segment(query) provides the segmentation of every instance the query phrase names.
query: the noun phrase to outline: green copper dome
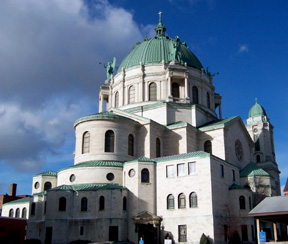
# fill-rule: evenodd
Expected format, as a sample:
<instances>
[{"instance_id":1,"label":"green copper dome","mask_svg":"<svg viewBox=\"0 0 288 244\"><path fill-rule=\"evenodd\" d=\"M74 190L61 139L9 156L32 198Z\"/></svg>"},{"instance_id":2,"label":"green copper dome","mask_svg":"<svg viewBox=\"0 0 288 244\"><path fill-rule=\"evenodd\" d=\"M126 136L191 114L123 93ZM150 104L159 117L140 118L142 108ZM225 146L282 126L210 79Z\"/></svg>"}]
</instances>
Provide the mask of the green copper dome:
<instances>
[{"instance_id":1,"label":"green copper dome","mask_svg":"<svg viewBox=\"0 0 288 244\"><path fill-rule=\"evenodd\" d=\"M259 104L257 103L257 99L255 105L253 105L249 112L249 118L261 116L267 116L265 109Z\"/></svg>"},{"instance_id":2,"label":"green copper dome","mask_svg":"<svg viewBox=\"0 0 288 244\"><path fill-rule=\"evenodd\" d=\"M128 69L137 66L139 66L141 62L145 65L150 64L159 64L164 60L166 64L173 61L177 62L181 65L187 64L187 66L193 67L199 70L201 70L203 67L198 59L189 49L185 43L181 43L177 35L175 39L169 38L171 37L165 35L166 28L162 23L161 16L160 14L159 22L155 29L156 33L156 36L152 38L145 38L142 43L138 42L134 47L130 53L125 57L120 66L117 73L121 72L123 68Z\"/></svg>"}]
</instances>

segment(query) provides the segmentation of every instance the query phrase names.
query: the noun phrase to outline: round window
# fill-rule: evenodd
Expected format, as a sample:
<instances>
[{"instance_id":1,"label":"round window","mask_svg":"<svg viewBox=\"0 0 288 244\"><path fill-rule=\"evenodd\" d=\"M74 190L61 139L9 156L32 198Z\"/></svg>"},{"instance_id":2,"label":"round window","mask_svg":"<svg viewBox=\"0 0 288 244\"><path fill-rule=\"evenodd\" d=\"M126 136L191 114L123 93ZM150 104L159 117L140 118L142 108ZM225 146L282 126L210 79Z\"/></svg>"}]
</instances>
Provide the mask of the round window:
<instances>
[{"instance_id":1,"label":"round window","mask_svg":"<svg viewBox=\"0 0 288 244\"><path fill-rule=\"evenodd\" d=\"M107 180L111 181L115 179L113 178L115 178L113 173L108 173L106 176Z\"/></svg>"},{"instance_id":2,"label":"round window","mask_svg":"<svg viewBox=\"0 0 288 244\"><path fill-rule=\"evenodd\" d=\"M74 182L76 178L76 177L73 173L70 177L70 182Z\"/></svg>"},{"instance_id":3,"label":"round window","mask_svg":"<svg viewBox=\"0 0 288 244\"><path fill-rule=\"evenodd\" d=\"M241 142L238 140L236 140L235 145L235 153L238 160L242 160L243 156L243 150Z\"/></svg>"},{"instance_id":4,"label":"round window","mask_svg":"<svg viewBox=\"0 0 288 244\"><path fill-rule=\"evenodd\" d=\"M36 182L34 186L35 189L38 189L40 187L40 183L38 182Z\"/></svg>"},{"instance_id":5,"label":"round window","mask_svg":"<svg viewBox=\"0 0 288 244\"><path fill-rule=\"evenodd\" d=\"M135 175L135 170L133 169L132 168L129 172L129 176L132 177L136 176Z\"/></svg>"}]
</instances>

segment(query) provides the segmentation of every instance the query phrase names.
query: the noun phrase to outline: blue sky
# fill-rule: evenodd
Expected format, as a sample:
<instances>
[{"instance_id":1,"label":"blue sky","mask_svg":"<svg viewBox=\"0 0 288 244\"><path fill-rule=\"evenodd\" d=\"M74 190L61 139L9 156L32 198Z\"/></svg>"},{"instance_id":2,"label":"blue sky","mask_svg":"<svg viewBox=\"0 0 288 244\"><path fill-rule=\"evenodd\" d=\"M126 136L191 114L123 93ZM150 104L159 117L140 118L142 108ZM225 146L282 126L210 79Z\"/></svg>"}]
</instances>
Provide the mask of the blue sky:
<instances>
[{"instance_id":1,"label":"blue sky","mask_svg":"<svg viewBox=\"0 0 288 244\"><path fill-rule=\"evenodd\" d=\"M74 138L73 122L79 117L98 112L98 88L105 81L106 71L98 62L109 62L115 56L119 65L121 61L137 42L154 35L154 28L158 22L158 12L163 11L162 20L167 29L166 34L173 38L177 35L199 59L205 68L209 66L209 70L213 73L220 72L214 78L215 91L222 95L222 105L223 117L238 115L246 122L249 110L255 104L255 96L265 109L274 127L276 157L281 173L281 184L284 185L288 176L288 166L286 159L288 143L287 122L288 89L286 72L288 65L288 21L287 16L288 2L283 0L274 3L270 1L249 0L169 0L165 1L99 0L1 0L0 5L0 123L0 195L9 192L9 183L18 183L18 194L31 194L33 175L48 170L56 171L73 164Z\"/></svg>"}]
</instances>

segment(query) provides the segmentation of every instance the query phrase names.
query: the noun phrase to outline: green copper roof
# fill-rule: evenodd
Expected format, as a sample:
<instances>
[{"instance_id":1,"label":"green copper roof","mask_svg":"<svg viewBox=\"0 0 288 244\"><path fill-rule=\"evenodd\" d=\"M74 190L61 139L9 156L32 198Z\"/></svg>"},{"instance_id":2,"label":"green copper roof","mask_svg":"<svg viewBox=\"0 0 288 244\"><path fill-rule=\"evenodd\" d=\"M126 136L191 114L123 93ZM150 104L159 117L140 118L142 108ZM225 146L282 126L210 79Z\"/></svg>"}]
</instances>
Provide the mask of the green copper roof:
<instances>
[{"instance_id":1,"label":"green copper roof","mask_svg":"<svg viewBox=\"0 0 288 244\"><path fill-rule=\"evenodd\" d=\"M210 155L210 154L203 151L195 151L197 152L192 152L188 153L175 155L163 157L152 159L152 160L157 162L168 161L184 159L194 157L202 157L200 158L209 157Z\"/></svg>"},{"instance_id":2,"label":"green copper roof","mask_svg":"<svg viewBox=\"0 0 288 244\"><path fill-rule=\"evenodd\" d=\"M257 103L257 99L256 102L252 107L249 112L249 118L261 116L267 116L265 109L259 104Z\"/></svg>"},{"instance_id":3,"label":"green copper roof","mask_svg":"<svg viewBox=\"0 0 288 244\"><path fill-rule=\"evenodd\" d=\"M138 158L131 161L124 162L127 163L142 162L154 162L152 163L156 162L146 157L142 156Z\"/></svg>"},{"instance_id":4,"label":"green copper roof","mask_svg":"<svg viewBox=\"0 0 288 244\"><path fill-rule=\"evenodd\" d=\"M94 160L96 161L90 161L79 163L70 167L65 168L59 171L60 172L69 169L79 168L90 167L118 167L123 168L123 162L117 161L98 161Z\"/></svg>"},{"instance_id":5,"label":"green copper roof","mask_svg":"<svg viewBox=\"0 0 288 244\"><path fill-rule=\"evenodd\" d=\"M160 64L163 60L167 63L174 61L179 63L180 65L184 65L186 62L188 66L201 70L203 67L198 59L189 49L186 44L181 42L177 35L175 39L171 39L169 36L165 36L166 27L162 23L162 19L160 15L158 24L155 29L156 33L155 37L151 38L145 38L142 43L138 42L134 47L130 53L126 56L120 65L117 73L121 72L123 68L128 69L137 66L139 66L141 62L145 65L150 64Z\"/></svg>"},{"instance_id":6,"label":"green copper roof","mask_svg":"<svg viewBox=\"0 0 288 244\"><path fill-rule=\"evenodd\" d=\"M243 168L240 172L240 177L259 176L270 176L267 172L255 164L256 163L251 162Z\"/></svg>"},{"instance_id":7,"label":"green copper roof","mask_svg":"<svg viewBox=\"0 0 288 244\"><path fill-rule=\"evenodd\" d=\"M43 172L34 176L34 177L37 176L52 176L57 177L57 172L51 171L46 171L44 172Z\"/></svg>"},{"instance_id":8,"label":"green copper roof","mask_svg":"<svg viewBox=\"0 0 288 244\"><path fill-rule=\"evenodd\" d=\"M209 129L216 128L220 128L234 121L234 120L241 119L239 116L233 116L235 117L231 117L226 119L220 120L216 122L211 122L200 127L199 128L200 130L204 130L204 131Z\"/></svg>"},{"instance_id":9,"label":"green copper roof","mask_svg":"<svg viewBox=\"0 0 288 244\"><path fill-rule=\"evenodd\" d=\"M181 121L177 121L179 122L176 122L172 124L167 125L166 127L171 130L175 129L180 128L188 127L194 130L197 130L197 128L186 122Z\"/></svg>"},{"instance_id":10,"label":"green copper roof","mask_svg":"<svg viewBox=\"0 0 288 244\"><path fill-rule=\"evenodd\" d=\"M29 202L31 197L26 197L16 200L3 204L4 205L15 204L28 203Z\"/></svg>"},{"instance_id":11,"label":"green copper roof","mask_svg":"<svg viewBox=\"0 0 288 244\"><path fill-rule=\"evenodd\" d=\"M249 189L242 186L236 184L232 184L229 188L229 190L249 190Z\"/></svg>"},{"instance_id":12,"label":"green copper roof","mask_svg":"<svg viewBox=\"0 0 288 244\"><path fill-rule=\"evenodd\" d=\"M121 120L128 121L132 123L138 123L134 121L133 120L120 115L114 114L116 113L105 111L107 112L97 113L99 114L94 114L77 119L74 124L74 127L78 124L82 122L88 121L99 120L107 119L108 120Z\"/></svg>"},{"instance_id":13,"label":"green copper roof","mask_svg":"<svg viewBox=\"0 0 288 244\"><path fill-rule=\"evenodd\" d=\"M83 184L67 185L63 185L53 188L50 190L48 191L88 191L107 190L122 189L126 189L126 188L117 184L103 184L96 183L92 184Z\"/></svg>"}]
</instances>

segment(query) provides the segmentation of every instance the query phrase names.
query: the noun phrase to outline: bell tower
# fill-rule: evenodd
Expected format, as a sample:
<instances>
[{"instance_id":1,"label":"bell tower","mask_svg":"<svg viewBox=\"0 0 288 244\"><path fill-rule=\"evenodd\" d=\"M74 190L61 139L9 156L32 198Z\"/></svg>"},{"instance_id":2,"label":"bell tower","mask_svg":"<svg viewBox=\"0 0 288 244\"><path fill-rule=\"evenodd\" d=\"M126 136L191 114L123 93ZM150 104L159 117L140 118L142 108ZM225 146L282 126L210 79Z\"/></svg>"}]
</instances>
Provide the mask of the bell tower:
<instances>
[{"instance_id":1,"label":"bell tower","mask_svg":"<svg viewBox=\"0 0 288 244\"><path fill-rule=\"evenodd\" d=\"M279 176L280 172L278 168L278 164L276 163L274 143L274 139L273 130L274 128L270 121L264 108L258 103L256 97L256 102L251 108L249 112L249 117L247 120L247 125L246 127L251 137L254 142L254 148L253 152L254 158L254 162L268 173L274 178L272 188L272 195L281 195L280 188L280 181Z\"/></svg>"}]
</instances>

